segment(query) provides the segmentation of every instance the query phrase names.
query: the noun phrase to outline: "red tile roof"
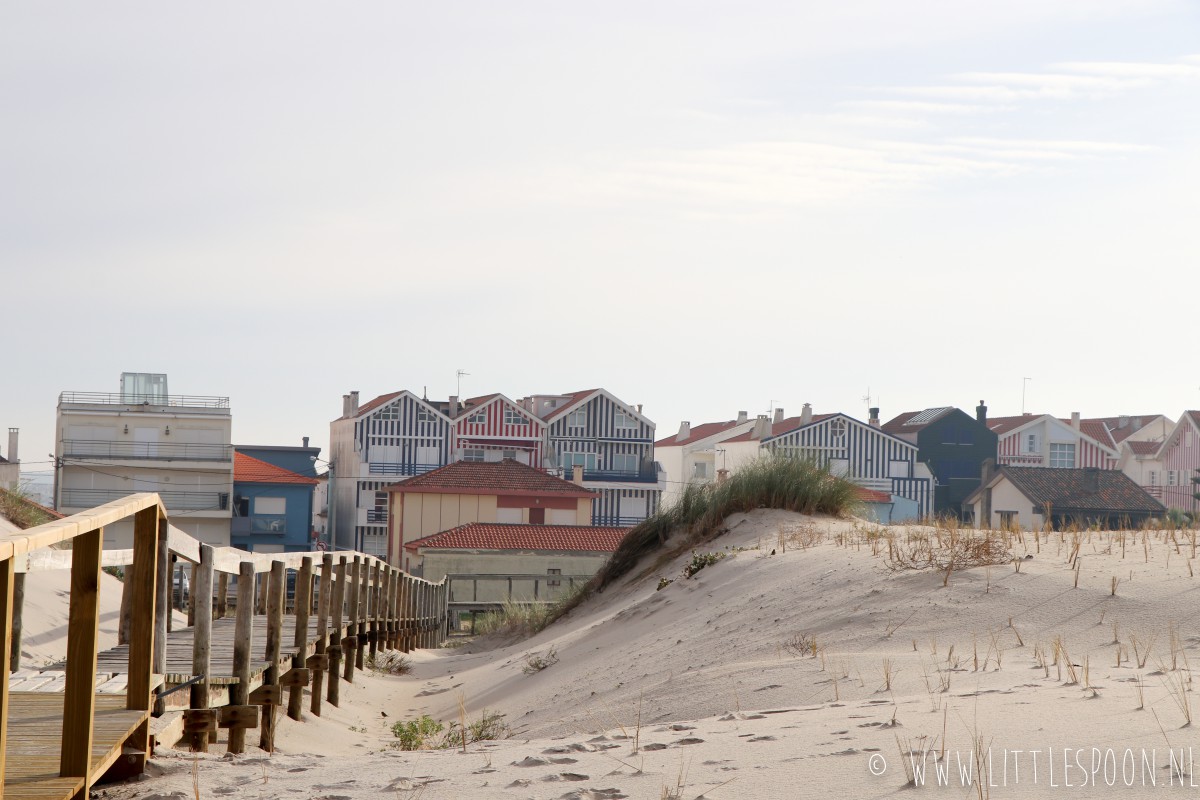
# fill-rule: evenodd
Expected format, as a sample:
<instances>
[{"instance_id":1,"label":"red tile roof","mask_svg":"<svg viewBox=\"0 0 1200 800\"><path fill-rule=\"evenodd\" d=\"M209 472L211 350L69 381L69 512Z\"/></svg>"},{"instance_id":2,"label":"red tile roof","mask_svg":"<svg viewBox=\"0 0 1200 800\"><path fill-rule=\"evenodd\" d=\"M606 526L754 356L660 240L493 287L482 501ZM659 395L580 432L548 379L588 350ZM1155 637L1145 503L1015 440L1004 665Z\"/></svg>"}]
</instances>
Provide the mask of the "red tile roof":
<instances>
[{"instance_id":1,"label":"red tile roof","mask_svg":"<svg viewBox=\"0 0 1200 800\"><path fill-rule=\"evenodd\" d=\"M403 391L394 392L378 396L364 405L360 406L354 417L358 417L370 412L394 399L400 395Z\"/></svg>"},{"instance_id":2,"label":"red tile roof","mask_svg":"<svg viewBox=\"0 0 1200 800\"><path fill-rule=\"evenodd\" d=\"M551 494L559 496L592 497L594 493L568 481L510 459L497 462L474 462L458 461L432 471L397 482L386 488L390 492L410 492L526 496Z\"/></svg>"},{"instance_id":3,"label":"red tile roof","mask_svg":"<svg viewBox=\"0 0 1200 800\"><path fill-rule=\"evenodd\" d=\"M995 417L987 419L987 425L989 429L998 434L1004 434L1016 429L1044 415L1036 415L1031 413L1026 415L1003 417Z\"/></svg>"},{"instance_id":4,"label":"red tile roof","mask_svg":"<svg viewBox=\"0 0 1200 800\"><path fill-rule=\"evenodd\" d=\"M567 401L561 406L552 411L545 419L548 421L556 418L565 412L574 405L584 399L599 391L598 389L590 389L576 392L567 393Z\"/></svg>"},{"instance_id":5,"label":"red tile roof","mask_svg":"<svg viewBox=\"0 0 1200 800\"><path fill-rule=\"evenodd\" d=\"M888 503L892 502L891 496L887 493L859 486L855 488L855 494L857 499L863 502L872 503Z\"/></svg>"},{"instance_id":6,"label":"red tile roof","mask_svg":"<svg viewBox=\"0 0 1200 800\"><path fill-rule=\"evenodd\" d=\"M287 484L316 485L320 482L316 479L304 476L242 453L235 451L234 472L234 482L246 483Z\"/></svg>"},{"instance_id":7,"label":"red tile roof","mask_svg":"<svg viewBox=\"0 0 1200 800\"><path fill-rule=\"evenodd\" d=\"M1127 443L1131 451L1136 455L1154 455L1162 445L1162 442L1152 441L1131 441Z\"/></svg>"},{"instance_id":8,"label":"red tile roof","mask_svg":"<svg viewBox=\"0 0 1200 800\"><path fill-rule=\"evenodd\" d=\"M420 549L547 550L581 552L614 552L631 528L485 523L469 523L405 544L406 549L415 550Z\"/></svg>"},{"instance_id":9,"label":"red tile roof","mask_svg":"<svg viewBox=\"0 0 1200 800\"><path fill-rule=\"evenodd\" d=\"M802 427L800 416L786 418L778 423L771 424L765 438L768 438L792 431ZM734 442L753 441L753 428L726 440L723 442ZM813 414L809 424L821 421L836 414Z\"/></svg>"},{"instance_id":10,"label":"red tile roof","mask_svg":"<svg viewBox=\"0 0 1200 800\"><path fill-rule=\"evenodd\" d=\"M1110 434L1108 429L1102 421L1098 420L1081 420L1080 425L1080 431L1091 438L1101 443L1114 449L1116 448L1116 442ZM1064 420L1069 426L1070 420Z\"/></svg>"},{"instance_id":11,"label":"red tile roof","mask_svg":"<svg viewBox=\"0 0 1200 800\"><path fill-rule=\"evenodd\" d=\"M677 433L656 442L655 447L662 447L681 446L710 437L733 428L740 424L735 419L725 422L705 423L691 427L689 435L684 440L677 440Z\"/></svg>"},{"instance_id":12,"label":"red tile roof","mask_svg":"<svg viewBox=\"0 0 1200 800\"><path fill-rule=\"evenodd\" d=\"M0 493L7 495L11 502L35 509L47 515L53 520L65 519L65 515L55 510L45 506L19 494L2 488L0 488Z\"/></svg>"},{"instance_id":13,"label":"red tile roof","mask_svg":"<svg viewBox=\"0 0 1200 800\"><path fill-rule=\"evenodd\" d=\"M1099 422L1104 424L1115 442L1118 444L1141 429L1159 419L1163 415L1155 414L1146 415L1128 415L1098 418L1090 418L1085 422ZM1121 421L1125 422L1123 427Z\"/></svg>"}]
</instances>

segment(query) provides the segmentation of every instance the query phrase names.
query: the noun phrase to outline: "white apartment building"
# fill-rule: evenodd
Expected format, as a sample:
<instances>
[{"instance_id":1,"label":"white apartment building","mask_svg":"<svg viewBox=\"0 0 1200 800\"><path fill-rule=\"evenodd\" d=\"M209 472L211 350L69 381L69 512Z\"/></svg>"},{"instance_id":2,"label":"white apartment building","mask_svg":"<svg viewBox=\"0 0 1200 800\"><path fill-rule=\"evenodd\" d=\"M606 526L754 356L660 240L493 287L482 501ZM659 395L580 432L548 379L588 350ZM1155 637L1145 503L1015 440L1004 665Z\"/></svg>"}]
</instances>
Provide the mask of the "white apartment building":
<instances>
[{"instance_id":1,"label":"white apartment building","mask_svg":"<svg viewBox=\"0 0 1200 800\"><path fill-rule=\"evenodd\" d=\"M63 391L57 409L55 509L70 515L136 492L158 492L175 526L205 543L224 546L229 545L233 472L230 402L228 397L169 395L165 373L122 373L119 393ZM105 528L105 548L132 547L132 525L128 523Z\"/></svg>"}]
</instances>

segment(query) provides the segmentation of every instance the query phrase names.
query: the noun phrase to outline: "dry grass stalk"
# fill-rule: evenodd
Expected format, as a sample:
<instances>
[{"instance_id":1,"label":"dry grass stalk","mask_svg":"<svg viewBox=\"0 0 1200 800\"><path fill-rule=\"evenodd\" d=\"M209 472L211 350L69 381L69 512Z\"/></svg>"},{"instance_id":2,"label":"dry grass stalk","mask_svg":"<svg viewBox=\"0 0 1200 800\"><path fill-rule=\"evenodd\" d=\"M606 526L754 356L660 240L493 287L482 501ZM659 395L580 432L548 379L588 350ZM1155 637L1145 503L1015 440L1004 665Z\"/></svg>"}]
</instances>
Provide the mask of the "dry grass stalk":
<instances>
[{"instance_id":1,"label":"dry grass stalk","mask_svg":"<svg viewBox=\"0 0 1200 800\"><path fill-rule=\"evenodd\" d=\"M1138 639L1136 635L1130 634L1130 641L1134 651L1135 661L1139 669L1144 668L1152 650L1157 634L1153 632L1148 639L1144 641Z\"/></svg>"},{"instance_id":2,"label":"dry grass stalk","mask_svg":"<svg viewBox=\"0 0 1200 800\"><path fill-rule=\"evenodd\" d=\"M1190 727L1192 723L1190 701L1186 684L1182 673L1166 673L1163 679L1171 697L1183 715L1184 719L1183 727ZM1165 665L1160 664L1160 669L1165 672Z\"/></svg>"},{"instance_id":3,"label":"dry grass stalk","mask_svg":"<svg viewBox=\"0 0 1200 800\"><path fill-rule=\"evenodd\" d=\"M897 671L891 658L884 658L882 661L882 668L884 680L884 690L890 692L892 687L892 681Z\"/></svg>"},{"instance_id":4,"label":"dry grass stalk","mask_svg":"<svg viewBox=\"0 0 1200 800\"><path fill-rule=\"evenodd\" d=\"M1138 701L1138 705L1137 710L1144 710L1144 681L1143 677L1140 673L1136 676L1135 683L1135 689Z\"/></svg>"},{"instance_id":5,"label":"dry grass stalk","mask_svg":"<svg viewBox=\"0 0 1200 800\"><path fill-rule=\"evenodd\" d=\"M1013 632L1017 639L1018 647L1024 647L1024 642L1018 631L1015 627L1013 623L1013 618L1009 617L1008 626Z\"/></svg>"}]
</instances>

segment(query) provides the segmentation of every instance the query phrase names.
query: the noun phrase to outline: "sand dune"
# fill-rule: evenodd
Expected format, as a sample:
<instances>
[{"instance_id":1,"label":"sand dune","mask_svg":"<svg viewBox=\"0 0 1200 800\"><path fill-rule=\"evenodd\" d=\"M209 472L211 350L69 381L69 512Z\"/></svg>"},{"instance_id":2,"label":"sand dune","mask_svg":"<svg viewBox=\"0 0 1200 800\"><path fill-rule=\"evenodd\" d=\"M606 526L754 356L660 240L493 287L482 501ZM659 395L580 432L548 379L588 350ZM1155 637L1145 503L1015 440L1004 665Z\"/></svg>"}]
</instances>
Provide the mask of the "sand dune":
<instances>
[{"instance_id":1,"label":"sand dune","mask_svg":"<svg viewBox=\"0 0 1200 800\"><path fill-rule=\"evenodd\" d=\"M537 637L488 650L487 644L411 654L416 667L410 677L366 676L343 692L344 708L303 724L284 722L276 755L239 758L209 770L210 755L198 772L202 796L361 798L387 796L438 798L883 797L903 790L915 763L918 782L952 781L954 787L924 788L951 796L1044 797L1060 791L1083 797L1163 790L1192 782L1190 750L1200 751L1195 727L1184 727L1193 704L1189 664L1200 663L1200 627L1193 613L1198 582L1190 573L1191 542L1126 537L1125 556L1106 534L1080 538L1078 589L1067 537L1025 538L1031 558L1012 564L954 572L944 588L942 573L889 571L856 522L763 511L729 519L730 532L704 549L728 551L730 557L682 580L683 556L639 580L616 585ZM427 713L443 721L458 719L460 698L472 718L487 709L504 714L516 736L455 751L403 752L392 749L391 723ZM192 755L165 751L156 762L161 775L141 784L109 789L112 797L192 796ZM813 548L780 550L780 527L806 527L824 534ZM553 650L558 662L532 675L522 670L531 656ZM982 764L988 785L963 788L964 769L977 778ZM658 576L677 579L657 592Z\"/></svg>"}]
</instances>

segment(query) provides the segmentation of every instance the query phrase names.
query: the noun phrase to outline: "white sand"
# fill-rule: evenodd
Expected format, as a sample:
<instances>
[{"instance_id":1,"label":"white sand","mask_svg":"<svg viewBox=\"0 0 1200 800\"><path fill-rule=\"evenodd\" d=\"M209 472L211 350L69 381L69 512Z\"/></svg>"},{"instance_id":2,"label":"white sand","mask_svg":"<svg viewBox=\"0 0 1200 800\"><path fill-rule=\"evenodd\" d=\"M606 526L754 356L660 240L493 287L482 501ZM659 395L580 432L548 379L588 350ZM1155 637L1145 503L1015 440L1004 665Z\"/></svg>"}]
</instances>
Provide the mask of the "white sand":
<instances>
[{"instance_id":1,"label":"white sand","mask_svg":"<svg viewBox=\"0 0 1200 800\"><path fill-rule=\"evenodd\" d=\"M732 531L704 550L753 546L682 581L682 557L643 581L616 586L531 640L489 650L449 649L413 654L413 676L363 676L343 690L343 708L303 723L282 721L278 753L228 757L161 750L151 779L106 790L110 797L191 797L194 764L202 797L657 798L682 786L679 798L878 797L896 795L907 782L900 748L944 747L956 787L923 789L951 797L1096 797L1167 791L1170 746L1188 764L1190 746L1200 758L1200 744L1167 685L1181 680L1191 703L1184 655L1200 668L1200 627L1193 612L1200 580L1187 573L1191 547L1151 542L1147 564L1140 542L1107 554L1098 536L1082 547L1079 589L1057 535L1022 565L955 572L945 589L941 573L887 571L882 557L828 540L810 549L769 555L780 524L812 523L833 535L850 531L853 523L765 511L729 520ZM426 713L446 722L457 718L460 696L472 718L486 708L503 713L517 735L512 740L471 745L467 751L402 752L391 749L390 724ZM975 738L991 748L994 787L961 788L958 767L969 763ZM1077 684L1052 664L1051 641L1061 636L1076 667ZM783 646L799 634L814 635L824 659L795 655ZM534 675L521 672L529 655L554 650L559 662ZM1133 663L1133 636L1143 643L1157 636L1144 669ZM1182 647L1172 672L1168 627L1173 622ZM1117 668L1112 622L1129 657ZM1091 778L1093 747L1099 755L1098 786L1078 786ZM892 690L884 690L884 659L893 662ZM1144 681L1145 710L1138 710L1137 677ZM658 575L678 578L672 585L655 592ZM1034 661L1038 644L1048 654L1046 670ZM1119 785L1105 785L1104 757L1112 749L1108 777ZM1142 753L1156 760L1155 769L1143 769ZM929 755L927 781L933 782L935 756ZM1110 596L1113 575L1121 579L1116 597ZM1064 776L1062 747L1072 748Z\"/></svg>"}]
</instances>

